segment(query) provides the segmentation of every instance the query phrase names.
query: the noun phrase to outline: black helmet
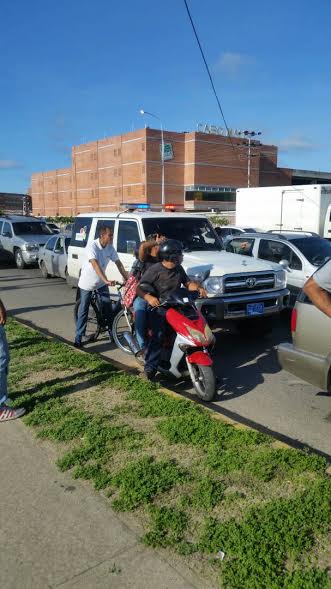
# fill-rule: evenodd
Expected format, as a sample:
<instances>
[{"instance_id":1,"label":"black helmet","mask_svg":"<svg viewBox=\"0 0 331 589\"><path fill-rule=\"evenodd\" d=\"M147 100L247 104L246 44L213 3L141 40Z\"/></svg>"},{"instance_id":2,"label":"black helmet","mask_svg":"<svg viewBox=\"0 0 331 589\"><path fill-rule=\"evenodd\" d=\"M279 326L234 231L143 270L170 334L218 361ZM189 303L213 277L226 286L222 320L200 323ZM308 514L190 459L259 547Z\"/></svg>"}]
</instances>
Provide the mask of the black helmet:
<instances>
[{"instance_id":1,"label":"black helmet","mask_svg":"<svg viewBox=\"0 0 331 589\"><path fill-rule=\"evenodd\" d=\"M165 239L160 245L158 255L160 260L175 262L179 261L180 257L182 256L183 246L181 242L177 240L173 239Z\"/></svg>"}]
</instances>

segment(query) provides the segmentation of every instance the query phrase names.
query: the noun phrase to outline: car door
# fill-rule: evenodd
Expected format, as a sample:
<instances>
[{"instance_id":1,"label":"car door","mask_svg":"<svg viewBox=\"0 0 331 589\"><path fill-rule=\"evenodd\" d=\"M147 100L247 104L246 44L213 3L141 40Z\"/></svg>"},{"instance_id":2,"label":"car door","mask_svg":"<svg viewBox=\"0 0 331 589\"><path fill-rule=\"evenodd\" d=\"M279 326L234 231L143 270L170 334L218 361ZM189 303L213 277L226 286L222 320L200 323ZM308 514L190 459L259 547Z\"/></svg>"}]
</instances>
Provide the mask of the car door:
<instances>
[{"instance_id":1,"label":"car door","mask_svg":"<svg viewBox=\"0 0 331 589\"><path fill-rule=\"evenodd\" d=\"M64 246L64 242L63 237L57 237L51 256L52 274L55 276L61 276L61 268L63 265L63 260L65 252Z\"/></svg>"},{"instance_id":2,"label":"car door","mask_svg":"<svg viewBox=\"0 0 331 589\"><path fill-rule=\"evenodd\" d=\"M116 236L115 244L115 248L124 267L128 272L131 270L135 257L135 252L139 247L141 240L139 232L138 223L136 220L119 220ZM122 277L116 267L115 271L116 275L115 280L122 281Z\"/></svg>"},{"instance_id":3,"label":"car door","mask_svg":"<svg viewBox=\"0 0 331 589\"><path fill-rule=\"evenodd\" d=\"M287 274L287 285L291 294L291 303L293 304L298 294L302 288L305 280L304 278L303 265L302 261L297 253L295 253L290 244L277 240L263 238L260 241L258 252L258 258L278 263L283 260L288 261L288 266L286 270Z\"/></svg>"},{"instance_id":4,"label":"car door","mask_svg":"<svg viewBox=\"0 0 331 589\"><path fill-rule=\"evenodd\" d=\"M4 223L3 221L0 221L0 250L3 250L2 238L1 236Z\"/></svg>"},{"instance_id":5,"label":"car door","mask_svg":"<svg viewBox=\"0 0 331 589\"><path fill-rule=\"evenodd\" d=\"M42 262L45 264L47 272L52 275L53 275L53 250L58 238L55 235L49 239L46 243L43 251L40 258L40 265Z\"/></svg>"},{"instance_id":6,"label":"car door","mask_svg":"<svg viewBox=\"0 0 331 589\"><path fill-rule=\"evenodd\" d=\"M11 225L9 222L5 221L3 224L1 239L2 249L6 250L5 251L13 253L13 233Z\"/></svg>"}]
</instances>

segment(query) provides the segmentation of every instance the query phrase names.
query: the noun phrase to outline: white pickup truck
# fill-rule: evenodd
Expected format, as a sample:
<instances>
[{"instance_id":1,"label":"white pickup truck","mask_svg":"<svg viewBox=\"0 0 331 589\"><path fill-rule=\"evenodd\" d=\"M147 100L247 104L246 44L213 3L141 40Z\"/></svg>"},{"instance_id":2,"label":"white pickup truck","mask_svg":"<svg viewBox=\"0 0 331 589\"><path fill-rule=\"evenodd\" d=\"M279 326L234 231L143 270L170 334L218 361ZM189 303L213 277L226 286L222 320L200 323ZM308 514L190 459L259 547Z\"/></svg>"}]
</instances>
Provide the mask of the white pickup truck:
<instances>
[{"instance_id":1,"label":"white pickup truck","mask_svg":"<svg viewBox=\"0 0 331 589\"><path fill-rule=\"evenodd\" d=\"M68 282L76 286L85 256L86 245L98 237L101 224L111 226L114 231L114 245L125 268L130 271L134 258L134 252L141 242L154 232L182 241L184 249L184 268L189 276L201 280L208 294L208 298L198 299L198 305L207 318L218 321L233 319L238 320L260 318L277 314L288 305L289 293L286 287L286 273L279 264L257 260L251 257L229 253L224 251L220 240L206 216L187 213L161 213L142 211L127 211L116 213L95 213L83 214L76 217L68 253ZM109 275L111 279L122 280L115 264L109 265Z\"/></svg>"}]
</instances>

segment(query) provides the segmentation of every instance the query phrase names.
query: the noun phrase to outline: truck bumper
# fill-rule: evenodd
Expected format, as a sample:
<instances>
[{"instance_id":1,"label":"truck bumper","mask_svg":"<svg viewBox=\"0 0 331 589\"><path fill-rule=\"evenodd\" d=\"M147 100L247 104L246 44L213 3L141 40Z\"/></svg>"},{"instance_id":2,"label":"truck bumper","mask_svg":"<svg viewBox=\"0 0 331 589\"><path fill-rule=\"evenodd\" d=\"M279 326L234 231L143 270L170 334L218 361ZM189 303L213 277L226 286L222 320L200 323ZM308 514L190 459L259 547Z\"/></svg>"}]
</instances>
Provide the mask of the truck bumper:
<instances>
[{"instance_id":1,"label":"truck bumper","mask_svg":"<svg viewBox=\"0 0 331 589\"><path fill-rule=\"evenodd\" d=\"M224 298L218 298L198 299L195 304L201 311L207 319L215 320L219 321L231 319L249 319L258 316L268 316L277 314L288 306L289 302L290 293L288 289L283 289L278 291L250 294L251 295L224 296ZM262 315L248 315L247 305L251 303L264 303L264 311Z\"/></svg>"}]
</instances>

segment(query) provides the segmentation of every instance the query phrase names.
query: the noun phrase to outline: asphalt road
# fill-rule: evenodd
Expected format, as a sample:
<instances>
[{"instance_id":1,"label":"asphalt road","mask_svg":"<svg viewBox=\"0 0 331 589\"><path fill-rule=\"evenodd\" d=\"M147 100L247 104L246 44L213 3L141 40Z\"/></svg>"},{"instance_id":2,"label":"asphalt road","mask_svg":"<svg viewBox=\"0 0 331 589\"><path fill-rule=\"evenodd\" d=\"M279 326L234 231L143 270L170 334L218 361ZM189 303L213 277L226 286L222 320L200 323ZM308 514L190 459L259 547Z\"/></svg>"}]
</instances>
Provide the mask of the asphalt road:
<instances>
[{"instance_id":1,"label":"asphalt road","mask_svg":"<svg viewBox=\"0 0 331 589\"><path fill-rule=\"evenodd\" d=\"M275 346L282 341L290 339L289 316L285 315L277 321L271 337L259 339L243 338L231 328L217 331L217 343L214 355L216 371L219 378L219 387L217 399L211 405L214 410L236 420L273 433L277 438L294 445L305 445L331 456L331 394L321 391L281 370L277 360ZM58 335L68 341L72 341L74 334L73 308L76 290L69 288L63 280L57 278L44 280L38 269L18 270L7 265L0 265L0 295L12 315L43 329L50 334ZM137 367L134 359L110 345L105 338L86 347L131 367ZM188 397L194 394L188 383L179 383L167 381L162 383Z\"/></svg>"}]
</instances>

